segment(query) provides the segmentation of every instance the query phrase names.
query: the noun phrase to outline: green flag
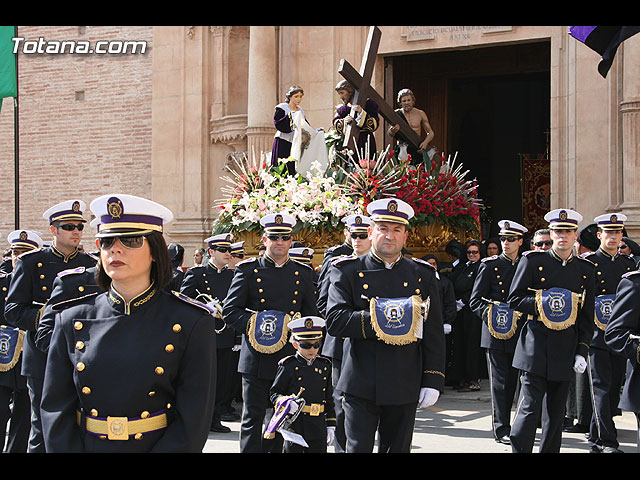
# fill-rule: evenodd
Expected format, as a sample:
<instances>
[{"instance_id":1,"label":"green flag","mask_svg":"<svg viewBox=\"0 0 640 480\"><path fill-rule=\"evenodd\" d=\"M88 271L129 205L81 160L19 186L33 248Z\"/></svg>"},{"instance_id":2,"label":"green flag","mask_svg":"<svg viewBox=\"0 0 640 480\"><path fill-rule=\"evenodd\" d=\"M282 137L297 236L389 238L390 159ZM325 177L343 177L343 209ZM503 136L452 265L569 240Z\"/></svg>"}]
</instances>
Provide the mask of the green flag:
<instances>
[{"instance_id":1,"label":"green flag","mask_svg":"<svg viewBox=\"0 0 640 480\"><path fill-rule=\"evenodd\" d=\"M15 55L13 52L14 44L12 40L15 34L14 26L0 26L0 106L2 98L9 97L17 97L17 80Z\"/></svg>"}]
</instances>

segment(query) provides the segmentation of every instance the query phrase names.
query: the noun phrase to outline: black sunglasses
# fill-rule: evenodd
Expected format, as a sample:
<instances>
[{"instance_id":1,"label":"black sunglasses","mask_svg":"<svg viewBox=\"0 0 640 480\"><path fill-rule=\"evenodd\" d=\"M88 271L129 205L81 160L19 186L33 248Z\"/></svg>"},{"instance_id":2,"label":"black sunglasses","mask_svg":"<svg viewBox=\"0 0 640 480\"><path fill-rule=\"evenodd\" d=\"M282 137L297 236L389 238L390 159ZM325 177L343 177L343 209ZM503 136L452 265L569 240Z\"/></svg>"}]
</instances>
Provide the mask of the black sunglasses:
<instances>
[{"instance_id":1,"label":"black sunglasses","mask_svg":"<svg viewBox=\"0 0 640 480\"><path fill-rule=\"evenodd\" d=\"M469 255L475 255L480 253L479 250L468 250L466 253Z\"/></svg>"},{"instance_id":2,"label":"black sunglasses","mask_svg":"<svg viewBox=\"0 0 640 480\"><path fill-rule=\"evenodd\" d=\"M321 343L319 340L318 342L312 343L307 342L299 343L299 346L303 349L309 349L313 348L315 349L319 349L321 345Z\"/></svg>"},{"instance_id":3,"label":"black sunglasses","mask_svg":"<svg viewBox=\"0 0 640 480\"><path fill-rule=\"evenodd\" d=\"M550 246L554 243L550 240L546 240L544 241L539 241L534 243L534 245L538 247L542 247L543 245L548 246Z\"/></svg>"},{"instance_id":4,"label":"black sunglasses","mask_svg":"<svg viewBox=\"0 0 640 480\"><path fill-rule=\"evenodd\" d=\"M244 258L244 254L232 254L232 257L242 259Z\"/></svg>"},{"instance_id":5,"label":"black sunglasses","mask_svg":"<svg viewBox=\"0 0 640 480\"><path fill-rule=\"evenodd\" d=\"M60 228L66 231L72 231L76 229L76 227L79 231L83 231L84 227L84 224L80 223L82 224L66 224L58 225L57 228Z\"/></svg>"},{"instance_id":6,"label":"black sunglasses","mask_svg":"<svg viewBox=\"0 0 640 480\"><path fill-rule=\"evenodd\" d=\"M368 234L366 233L362 233L360 234L356 233L352 233L350 234L352 239L364 239L368 238Z\"/></svg>"},{"instance_id":7,"label":"black sunglasses","mask_svg":"<svg viewBox=\"0 0 640 480\"><path fill-rule=\"evenodd\" d=\"M270 234L272 235L267 235L267 238L271 241L277 241L280 239L284 241L287 241L291 239L292 238L291 235L284 235Z\"/></svg>"},{"instance_id":8,"label":"black sunglasses","mask_svg":"<svg viewBox=\"0 0 640 480\"><path fill-rule=\"evenodd\" d=\"M137 235L133 236L107 237L100 238L99 243L101 249L107 249L111 247L114 243L116 238L118 238L123 246L130 249L138 249L142 247L144 243L145 235Z\"/></svg>"},{"instance_id":9,"label":"black sunglasses","mask_svg":"<svg viewBox=\"0 0 640 480\"><path fill-rule=\"evenodd\" d=\"M629 248L628 245L624 244L622 244L618 246L618 249L622 249Z\"/></svg>"},{"instance_id":10,"label":"black sunglasses","mask_svg":"<svg viewBox=\"0 0 640 480\"><path fill-rule=\"evenodd\" d=\"M214 250L215 250L222 253L226 253L231 252L231 248L229 247L215 247Z\"/></svg>"},{"instance_id":11,"label":"black sunglasses","mask_svg":"<svg viewBox=\"0 0 640 480\"><path fill-rule=\"evenodd\" d=\"M510 237L502 236L500 238L501 243L502 242L516 242L518 239L518 237L514 236L508 236Z\"/></svg>"}]
</instances>

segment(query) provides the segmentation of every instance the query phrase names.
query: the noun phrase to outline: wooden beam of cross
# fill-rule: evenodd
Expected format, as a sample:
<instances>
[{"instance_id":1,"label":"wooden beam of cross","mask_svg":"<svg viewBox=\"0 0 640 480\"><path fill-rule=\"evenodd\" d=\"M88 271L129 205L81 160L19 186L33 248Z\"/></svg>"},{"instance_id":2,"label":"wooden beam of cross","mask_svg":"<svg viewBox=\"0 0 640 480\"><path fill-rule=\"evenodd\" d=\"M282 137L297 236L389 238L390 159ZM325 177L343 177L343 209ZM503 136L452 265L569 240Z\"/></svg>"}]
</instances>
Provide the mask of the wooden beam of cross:
<instances>
[{"instance_id":1,"label":"wooden beam of cross","mask_svg":"<svg viewBox=\"0 0 640 480\"><path fill-rule=\"evenodd\" d=\"M351 115L354 119L356 114L353 108L354 104L363 107L369 99L377 103L380 115L392 125L399 125L399 132L414 147L418 149L422 139L409 125L386 101L371 85L371 79L381 35L380 29L373 25L370 29L367 44L359 72L345 59L341 60L338 71L355 89L352 105ZM352 122L346 125L343 147L347 147L357 145L357 138L361 130Z\"/></svg>"}]
</instances>

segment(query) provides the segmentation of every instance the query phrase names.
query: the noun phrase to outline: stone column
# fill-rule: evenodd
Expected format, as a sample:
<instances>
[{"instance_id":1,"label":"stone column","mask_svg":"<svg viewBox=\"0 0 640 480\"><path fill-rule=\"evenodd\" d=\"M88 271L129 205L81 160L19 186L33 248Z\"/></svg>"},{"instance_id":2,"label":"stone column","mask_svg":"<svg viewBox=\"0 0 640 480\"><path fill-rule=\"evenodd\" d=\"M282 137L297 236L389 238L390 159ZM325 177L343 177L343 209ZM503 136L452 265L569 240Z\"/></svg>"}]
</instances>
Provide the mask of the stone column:
<instances>
[{"instance_id":1,"label":"stone column","mask_svg":"<svg viewBox=\"0 0 640 480\"><path fill-rule=\"evenodd\" d=\"M250 26L249 53L248 107L247 120L247 139L248 153L251 159L254 154L258 160L261 153L271 151L275 129L273 125L273 117L275 105L279 102L277 96L278 79L277 74L277 49L276 30L274 26Z\"/></svg>"},{"instance_id":2,"label":"stone column","mask_svg":"<svg viewBox=\"0 0 640 480\"><path fill-rule=\"evenodd\" d=\"M618 51L618 56L621 52L623 56L622 83L622 92L620 104L620 111L622 127L622 160L623 164L622 173L623 201L621 209L628 217L627 228L629 235L636 238L640 235L640 190L639 186L640 170L640 36L635 36L626 40Z\"/></svg>"}]
</instances>

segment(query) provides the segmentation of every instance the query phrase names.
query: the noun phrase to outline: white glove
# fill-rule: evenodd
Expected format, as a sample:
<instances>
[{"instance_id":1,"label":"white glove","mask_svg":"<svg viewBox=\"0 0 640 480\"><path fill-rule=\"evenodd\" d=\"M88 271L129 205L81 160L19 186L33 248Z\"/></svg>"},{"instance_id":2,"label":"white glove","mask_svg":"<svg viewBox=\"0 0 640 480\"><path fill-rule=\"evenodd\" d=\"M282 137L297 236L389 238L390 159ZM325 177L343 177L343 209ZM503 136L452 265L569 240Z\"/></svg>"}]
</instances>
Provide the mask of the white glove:
<instances>
[{"instance_id":1,"label":"white glove","mask_svg":"<svg viewBox=\"0 0 640 480\"><path fill-rule=\"evenodd\" d=\"M240 351L241 349L241 345L237 344L236 344L232 347L232 351L235 352Z\"/></svg>"},{"instance_id":2,"label":"white glove","mask_svg":"<svg viewBox=\"0 0 640 480\"><path fill-rule=\"evenodd\" d=\"M465 305L463 301L462 300L458 300L457 299L456 304L457 311L460 311Z\"/></svg>"},{"instance_id":3,"label":"white glove","mask_svg":"<svg viewBox=\"0 0 640 480\"><path fill-rule=\"evenodd\" d=\"M434 405L438 399L440 394L438 390L432 388L424 387L420 389L418 404L419 408L425 408Z\"/></svg>"},{"instance_id":4,"label":"white glove","mask_svg":"<svg viewBox=\"0 0 640 480\"><path fill-rule=\"evenodd\" d=\"M332 445L334 441L335 437L335 427L327 427L327 445Z\"/></svg>"},{"instance_id":5,"label":"white glove","mask_svg":"<svg viewBox=\"0 0 640 480\"><path fill-rule=\"evenodd\" d=\"M214 311L214 316L217 316L218 318L222 318L222 306L218 301L214 300L206 304L207 306L208 307Z\"/></svg>"},{"instance_id":6,"label":"white glove","mask_svg":"<svg viewBox=\"0 0 640 480\"><path fill-rule=\"evenodd\" d=\"M443 324L445 336L446 335L450 333L451 333L452 329L451 325L447 323L445 323Z\"/></svg>"},{"instance_id":7,"label":"white glove","mask_svg":"<svg viewBox=\"0 0 640 480\"><path fill-rule=\"evenodd\" d=\"M580 355L576 355L574 364L573 369L576 373L580 373L581 374L585 372L587 365L586 361L584 357Z\"/></svg>"}]
</instances>

